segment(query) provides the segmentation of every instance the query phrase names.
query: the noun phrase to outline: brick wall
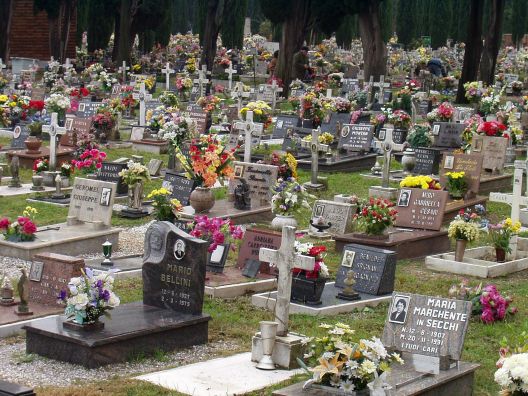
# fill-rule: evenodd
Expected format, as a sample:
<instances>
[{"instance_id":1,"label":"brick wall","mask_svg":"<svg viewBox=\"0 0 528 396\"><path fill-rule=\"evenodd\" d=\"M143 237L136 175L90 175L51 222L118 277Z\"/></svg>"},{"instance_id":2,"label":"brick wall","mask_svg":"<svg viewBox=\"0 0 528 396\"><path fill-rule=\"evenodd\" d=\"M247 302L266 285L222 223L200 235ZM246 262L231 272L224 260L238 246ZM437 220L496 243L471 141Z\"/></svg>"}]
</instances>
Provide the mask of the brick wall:
<instances>
[{"instance_id":1,"label":"brick wall","mask_svg":"<svg viewBox=\"0 0 528 396\"><path fill-rule=\"evenodd\" d=\"M41 12L34 16L33 7L33 0L17 0L13 2L13 10L9 35L9 57L19 57L34 58L42 60L50 60L48 20L46 12ZM71 23L69 37L66 57L75 58L76 15L75 12Z\"/></svg>"}]
</instances>

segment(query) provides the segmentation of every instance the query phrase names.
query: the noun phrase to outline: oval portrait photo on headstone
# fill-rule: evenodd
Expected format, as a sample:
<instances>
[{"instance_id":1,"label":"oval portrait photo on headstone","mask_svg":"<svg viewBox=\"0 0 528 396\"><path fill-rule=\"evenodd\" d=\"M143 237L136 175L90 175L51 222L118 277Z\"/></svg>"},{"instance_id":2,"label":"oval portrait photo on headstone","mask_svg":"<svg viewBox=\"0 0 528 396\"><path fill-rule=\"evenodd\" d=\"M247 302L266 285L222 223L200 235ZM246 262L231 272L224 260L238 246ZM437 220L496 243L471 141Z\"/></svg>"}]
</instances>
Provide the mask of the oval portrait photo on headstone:
<instances>
[{"instance_id":1,"label":"oval portrait photo on headstone","mask_svg":"<svg viewBox=\"0 0 528 396\"><path fill-rule=\"evenodd\" d=\"M20 126L16 126L14 129L13 134L14 139L20 138L19 137L21 133L21 128Z\"/></svg>"},{"instance_id":2,"label":"oval portrait photo on headstone","mask_svg":"<svg viewBox=\"0 0 528 396\"><path fill-rule=\"evenodd\" d=\"M344 126L341 130L341 136L343 137L347 137L349 135L350 131L350 127L348 126Z\"/></svg>"},{"instance_id":3,"label":"oval portrait photo on headstone","mask_svg":"<svg viewBox=\"0 0 528 396\"><path fill-rule=\"evenodd\" d=\"M185 243L182 239L178 239L175 244L174 247L174 257L178 260L182 260L185 255L185 250L186 246Z\"/></svg>"}]
</instances>

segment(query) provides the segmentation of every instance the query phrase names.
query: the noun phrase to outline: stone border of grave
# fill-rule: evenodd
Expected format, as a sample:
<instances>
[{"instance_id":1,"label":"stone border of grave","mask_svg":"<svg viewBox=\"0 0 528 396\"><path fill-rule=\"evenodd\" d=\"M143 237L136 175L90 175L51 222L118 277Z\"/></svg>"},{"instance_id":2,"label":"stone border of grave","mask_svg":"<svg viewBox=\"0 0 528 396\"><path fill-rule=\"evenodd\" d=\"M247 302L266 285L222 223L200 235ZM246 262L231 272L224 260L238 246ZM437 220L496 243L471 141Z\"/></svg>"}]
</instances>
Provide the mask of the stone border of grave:
<instances>
[{"instance_id":1,"label":"stone border of grave","mask_svg":"<svg viewBox=\"0 0 528 396\"><path fill-rule=\"evenodd\" d=\"M489 278L501 276L528 269L528 257L518 259L501 263L479 259L478 257L488 254L494 257L495 253L494 247L489 246L484 247L479 247L465 250L464 261L462 262L455 261L454 257L454 252L445 253L426 257L425 262L426 268L436 271L445 272L462 275L468 275L483 278Z\"/></svg>"}]
</instances>

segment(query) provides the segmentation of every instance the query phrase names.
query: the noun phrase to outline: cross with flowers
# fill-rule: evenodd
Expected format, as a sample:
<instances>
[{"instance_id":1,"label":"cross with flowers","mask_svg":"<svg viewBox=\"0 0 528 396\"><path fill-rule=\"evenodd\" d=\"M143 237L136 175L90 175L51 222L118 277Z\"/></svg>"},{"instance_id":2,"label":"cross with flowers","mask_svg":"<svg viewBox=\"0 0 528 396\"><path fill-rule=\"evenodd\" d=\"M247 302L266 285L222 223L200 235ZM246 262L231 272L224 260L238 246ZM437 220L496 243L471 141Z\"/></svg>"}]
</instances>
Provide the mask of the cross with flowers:
<instances>
[{"instance_id":1,"label":"cross with flowers","mask_svg":"<svg viewBox=\"0 0 528 396\"><path fill-rule=\"evenodd\" d=\"M296 268L308 271L313 271L315 267L315 258L298 254L295 250L295 234L296 228L291 226L286 226L282 227L281 247L277 250L266 248L260 248L259 255L260 262L268 262L277 266L279 272L278 279L277 296L275 308L275 319L278 323L277 335L282 336L286 336L288 332L289 312L292 283L292 270Z\"/></svg>"},{"instance_id":2,"label":"cross with flowers","mask_svg":"<svg viewBox=\"0 0 528 396\"><path fill-rule=\"evenodd\" d=\"M310 148L311 154L312 155L311 162L311 178L310 182L304 183L303 186L310 190L318 190L324 187L323 184L319 183L317 177L318 179L319 151L327 152L329 150L329 146L325 144L319 143L319 137L321 133L321 128L319 127L316 129L312 129L311 136L311 141L300 140L302 145Z\"/></svg>"},{"instance_id":3,"label":"cross with flowers","mask_svg":"<svg viewBox=\"0 0 528 396\"><path fill-rule=\"evenodd\" d=\"M375 147L383 151L384 159L382 178L382 188L389 188L390 163L393 150L394 151L403 151L404 147L404 144L398 144L394 142L393 137L393 132L394 128L391 124L386 124L386 127L380 131L380 136L383 132L385 135L375 142Z\"/></svg>"},{"instance_id":4,"label":"cross with flowers","mask_svg":"<svg viewBox=\"0 0 528 396\"><path fill-rule=\"evenodd\" d=\"M228 75L228 88L230 92L232 88L232 76L233 74L237 74L237 70L232 68L232 62L230 62L229 67L225 70Z\"/></svg>"},{"instance_id":5,"label":"cross with flowers","mask_svg":"<svg viewBox=\"0 0 528 396\"><path fill-rule=\"evenodd\" d=\"M238 112L240 113L242 106L242 102L244 98L249 98L250 96L250 92L248 92L244 91L244 84L241 82L237 82L233 91L231 94L231 98L237 100L237 104Z\"/></svg>"},{"instance_id":6,"label":"cross with flowers","mask_svg":"<svg viewBox=\"0 0 528 396\"><path fill-rule=\"evenodd\" d=\"M50 125L42 125L42 132L46 133L50 135L50 154L49 167L50 171L55 171L56 167L56 135L64 135L67 131L65 127L60 127L58 124L58 113L53 112L51 116L51 121Z\"/></svg>"},{"instance_id":7,"label":"cross with flowers","mask_svg":"<svg viewBox=\"0 0 528 396\"><path fill-rule=\"evenodd\" d=\"M152 95L147 93L145 89L145 84L146 83L142 82L140 87L140 91L137 93L133 93L133 98L139 101L140 106L139 123L140 126L145 126L146 122L146 101L151 100L152 96Z\"/></svg>"},{"instance_id":8,"label":"cross with flowers","mask_svg":"<svg viewBox=\"0 0 528 396\"><path fill-rule=\"evenodd\" d=\"M126 71L130 69L130 67L126 66L126 61L123 61L122 66L121 65L118 69L118 72L122 74L122 77L124 83L126 80Z\"/></svg>"},{"instance_id":9,"label":"cross with flowers","mask_svg":"<svg viewBox=\"0 0 528 396\"><path fill-rule=\"evenodd\" d=\"M199 94L200 96L204 96L204 85L207 85L209 82L206 75L207 71L207 69L206 65L202 65L202 69L198 71L198 79L194 79L193 82L198 84L199 86Z\"/></svg>"},{"instance_id":10,"label":"cross with flowers","mask_svg":"<svg viewBox=\"0 0 528 396\"><path fill-rule=\"evenodd\" d=\"M165 68L161 70L165 75L166 85L166 90L168 91L170 88L170 75L176 72L175 71L175 70L170 68L170 64L171 63L167 62Z\"/></svg>"},{"instance_id":11,"label":"cross with flowers","mask_svg":"<svg viewBox=\"0 0 528 396\"><path fill-rule=\"evenodd\" d=\"M511 213L510 217L514 223L519 221L520 213L520 206L528 206L528 197L522 195L522 186L524 170L526 166L526 161L516 160L514 163L513 188L513 193L511 194L492 192L490 193L489 198L490 202L496 202L505 203L511 205Z\"/></svg>"},{"instance_id":12,"label":"cross with flowers","mask_svg":"<svg viewBox=\"0 0 528 396\"><path fill-rule=\"evenodd\" d=\"M246 121L239 121L235 122L234 127L237 130L241 130L245 132L244 153L244 162L251 162L251 154L252 136L260 136L263 131L263 124L253 122L253 111L247 111L246 116Z\"/></svg>"}]
</instances>

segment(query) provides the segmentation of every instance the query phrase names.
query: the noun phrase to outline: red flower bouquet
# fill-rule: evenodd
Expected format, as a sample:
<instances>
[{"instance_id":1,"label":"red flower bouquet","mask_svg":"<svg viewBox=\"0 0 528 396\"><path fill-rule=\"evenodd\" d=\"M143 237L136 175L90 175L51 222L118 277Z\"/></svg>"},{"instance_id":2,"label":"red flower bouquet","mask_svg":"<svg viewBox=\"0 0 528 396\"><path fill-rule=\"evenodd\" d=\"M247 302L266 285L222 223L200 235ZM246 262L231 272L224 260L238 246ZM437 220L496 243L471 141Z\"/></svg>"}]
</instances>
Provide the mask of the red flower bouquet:
<instances>
[{"instance_id":1,"label":"red flower bouquet","mask_svg":"<svg viewBox=\"0 0 528 396\"><path fill-rule=\"evenodd\" d=\"M326 247L321 245L315 246L310 243L303 243L296 241L295 246L296 252L303 255L310 256L315 258L315 265L313 271L309 271L296 268L292 271L294 275L304 275L308 279L318 279L319 277L326 278L329 276L328 268L324 262L324 258L326 254Z\"/></svg>"},{"instance_id":2,"label":"red flower bouquet","mask_svg":"<svg viewBox=\"0 0 528 396\"><path fill-rule=\"evenodd\" d=\"M477 131L477 133L482 135L499 137L504 135L503 133L507 128L505 125L496 121L485 121L487 122L483 122L478 126Z\"/></svg>"}]
</instances>

